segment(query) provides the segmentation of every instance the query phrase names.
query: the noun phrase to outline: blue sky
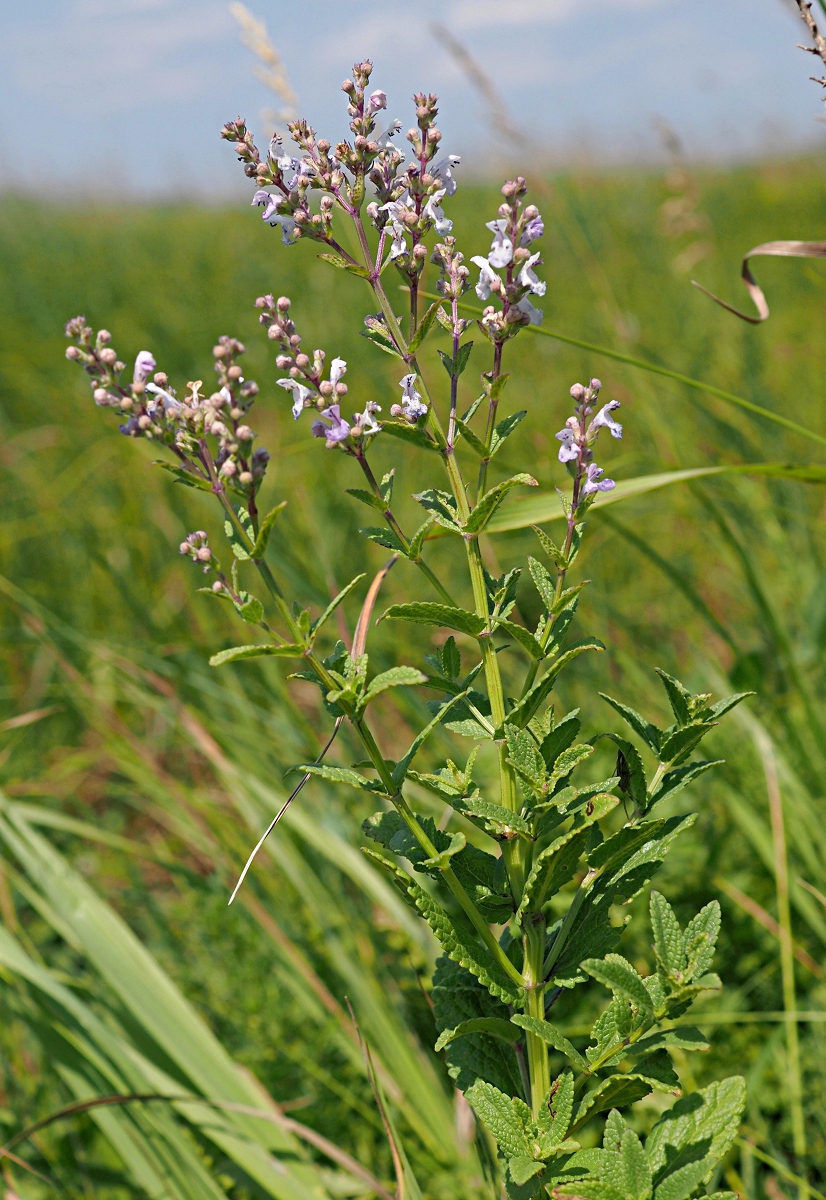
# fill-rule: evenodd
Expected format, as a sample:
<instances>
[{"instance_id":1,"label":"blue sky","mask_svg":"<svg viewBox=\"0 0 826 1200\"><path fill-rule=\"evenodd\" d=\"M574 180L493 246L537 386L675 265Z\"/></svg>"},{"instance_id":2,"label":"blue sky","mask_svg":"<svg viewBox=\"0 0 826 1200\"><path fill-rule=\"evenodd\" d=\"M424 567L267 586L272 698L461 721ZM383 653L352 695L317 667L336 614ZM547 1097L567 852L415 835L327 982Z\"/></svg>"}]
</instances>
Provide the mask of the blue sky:
<instances>
[{"instance_id":1,"label":"blue sky","mask_svg":"<svg viewBox=\"0 0 826 1200\"><path fill-rule=\"evenodd\" d=\"M377 67L374 79L390 96L390 113L408 123L412 90L435 90L443 99L445 148L464 154L467 168L503 151L502 139L487 128L484 107L432 30L433 21L442 21L484 67L536 148L537 158L566 163L577 157L609 163L650 159L658 154L657 119L676 129L693 158L732 159L822 145L826 130L818 87L808 80L818 63L794 47L806 35L790 0L373 0L372 5L350 0L247 0L248 9L266 21L306 116L327 135L342 136L345 126L339 85L356 57L371 56ZM241 43L226 0L27 0L0 0L3 34L0 50L0 184L51 194L83 188L103 193L189 194L194 198L221 199L242 183L233 156L216 134L223 121L242 112L255 130L264 124L259 113L274 101L255 75L251 56Z\"/></svg>"}]
</instances>

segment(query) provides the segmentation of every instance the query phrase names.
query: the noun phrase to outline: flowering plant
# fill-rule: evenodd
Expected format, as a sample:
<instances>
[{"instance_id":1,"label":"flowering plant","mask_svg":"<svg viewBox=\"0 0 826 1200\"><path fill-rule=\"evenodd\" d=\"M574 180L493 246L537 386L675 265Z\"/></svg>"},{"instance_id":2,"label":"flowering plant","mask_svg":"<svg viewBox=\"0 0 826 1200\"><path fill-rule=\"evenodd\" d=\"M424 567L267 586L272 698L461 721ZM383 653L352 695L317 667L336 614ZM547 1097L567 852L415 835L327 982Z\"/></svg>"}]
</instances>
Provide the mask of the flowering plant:
<instances>
[{"instance_id":1,"label":"flowering plant","mask_svg":"<svg viewBox=\"0 0 826 1200\"><path fill-rule=\"evenodd\" d=\"M442 947L432 988L438 1051L478 1117L478 1146L515 1200L535 1195L682 1200L703 1192L736 1134L744 1101L744 1082L736 1076L676 1101L642 1141L619 1112L652 1092L680 1094L671 1054L709 1048L698 1028L676 1023L699 993L721 986L711 968L721 915L714 901L682 928L664 896L650 892L654 971L644 976L617 950L623 926L614 913L645 889L691 815L660 817L653 810L717 764L692 759L701 741L744 693L713 703L660 671L674 721L662 730L616 699L604 697L638 739L598 731L581 742L578 712L556 714L551 699L558 676L580 654L604 649L595 639L567 640L585 582L570 583L590 506L615 485L593 458L600 435L622 438L615 399L602 404L600 380L570 388L575 407L556 436L572 491L559 493L567 524L561 546L535 529L546 563L529 556L527 571L543 611L534 629L516 619L520 568L494 578L485 567L479 542L512 489L537 483L527 472L491 483L495 456L527 413L500 415L505 345L543 316L532 300L545 294L536 244L545 227L521 177L504 184L488 256L469 260L480 271L475 286L443 206L456 191L457 155L440 156L436 96L418 94L409 161L396 141L400 122L376 132L387 95L368 89L373 66L363 61L344 84L353 139L333 146L300 119L288 127L298 154L288 154L277 136L263 158L240 117L222 129L257 188L252 200L289 246L306 239L321 245L320 258L365 280L378 307L361 331L378 349L398 359L401 392L389 403L360 385L359 409L348 401L347 362L317 349L307 354L287 297L261 296L256 302L297 421L312 411L311 433L330 450L352 457L367 485L349 493L381 515L384 525L363 533L418 569L436 596L391 605L382 618L452 631L423 662L371 674L366 638L377 587L370 589L353 644L328 643L327 621L365 576L357 575L318 617L287 598L266 553L284 500L263 515L258 503L269 458L247 421L259 387L243 375L241 342L222 336L214 347L215 391L197 379L176 390L148 350L138 353L130 381L105 329L96 334L81 316L68 323L68 357L82 364L98 405L120 411L122 433L163 443L173 457L160 463L182 483L209 491L223 507L232 565L225 571L204 531L191 532L179 548L213 580L205 590L228 602L267 639L222 650L210 659L214 666L267 655L299 662L292 678L314 681L335 729L321 756L297 769L358 790L366 801L367 854L429 925ZM417 531L406 534L393 511L393 472L376 479L370 453L378 436L429 456L439 477L416 497L425 515ZM370 711L376 697L395 687L424 687L436 694L429 719L397 762L384 757ZM581 1048L550 1017L560 996L589 982L613 993ZM475 324L489 346L477 399L460 415L457 386L474 350L464 296L472 287L485 306ZM425 559L432 536L451 538L463 563L472 603L466 608ZM465 760L419 770L418 755L439 726L473 745ZM419 366L418 350L442 329L451 347L439 353L449 380L443 400ZM345 719L361 742L366 758L352 766L331 766L324 758ZM438 825L410 807L409 784L436 795L448 816ZM609 778L588 779L588 766L603 738L614 744L617 765ZM473 779L477 751L491 742L499 780L495 792ZM395 312L383 280L390 267L400 275L409 300L404 319ZM336 237L338 220L352 221L360 253L351 255ZM428 262L438 271L435 299L421 287ZM256 596L248 572L251 564L264 590ZM597 1121L604 1125L601 1149L594 1146Z\"/></svg>"}]
</instances>

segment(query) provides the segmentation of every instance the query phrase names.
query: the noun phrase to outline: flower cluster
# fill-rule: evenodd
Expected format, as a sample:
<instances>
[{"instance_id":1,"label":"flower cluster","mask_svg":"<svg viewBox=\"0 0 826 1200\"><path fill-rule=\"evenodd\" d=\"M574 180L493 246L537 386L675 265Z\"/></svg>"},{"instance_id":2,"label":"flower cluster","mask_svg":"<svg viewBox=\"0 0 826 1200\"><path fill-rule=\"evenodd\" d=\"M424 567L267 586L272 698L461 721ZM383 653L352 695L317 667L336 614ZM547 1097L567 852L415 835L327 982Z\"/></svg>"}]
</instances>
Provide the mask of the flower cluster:
<instances>
[{"instance_id":1,"label":"flower cluster","mask_svg":"<svg viewBox=\"0 0 826 1200\"><path fill-rule=\"evenodd\" d=\"M514 335L524 324L540 324L544 313L531 302L531 295L544 296L547 285L537 277L534 268L541 263L541 255L528 249L544 232L544 224L537 208L532 204L523 206L523 199L527 191L526 181L520 177L504 184L501 190L504 198L497 219L487 223L487 228L494 234L488 257L474 256L471 261L481 270L475 292L481 301L492 297L502 305L490 304L485 308L480 324L483 331L495 343L501 343Z\"/></svg>"},{"instance_id":2,"label":"flower cluster","mask_svg":"<svg viewBox=\"0 0 826 1200\"><path fill-rule=\"evenodd\" d=\"M301 350L301 338L289 313L291 305L290 297L282 296L276 300L271 293L256 299L256 307L262 310L258 321L267 328L268 337L279 344L279 353L276 360L277 367L288 372L288 377L277 381L277 385L292 393L292 415L297 420L305 409L313 409L321 414L312 424L312 435L326 438L328 449L345 444L344 448L350 450L365 438L380 432L380 426L375 420L375 414L382 410L376 402L368 402L363 412L354 414L351 424L341 416L340 404L349 389L342 380L347 370L347 362L338 356L331 361L328 373L324 379L326 353L321 349L314 350L312 358Z\"/></svg>"},{"instance_id":3,"label":"flower cluster","mask_svg":"<svg viewBox=\"0 0 826 1200\"><path fill-rule=\"evenodd\" d=\"M202 564L204 574L208 573L213 565L217 565L217 560L214 560L213 554L208 544L208 537L205 531L196 531L188 534L185 540L181 542L179 549L180 554L189 557L193 563Z\"/></svg>"},{"instance_id":4,"label":"flower cluster","mask_svg":"<svg viewBox=\"0 0 826 1200\"><path fill-rule=\"evenodd\" d=\"M558 453L559 462L571 465L577 485L574 489L579 499L615 488L615 481L608 478L603 479L603 470L594 463L592 448L602 428L608 428L613 438L622 438L622 426L610 415L621 406L618 400L609 401L592 417L602 385L599 379L593 378L587 387L577 382L570 388L570 393L575 402L575 412L567 420L564 428L554 435L561 443Z\"/></svg>"},{"instance_id":5,"label":"flower cluster","mask_svg":"<svg viewBox=\"0 0 826 1200\"><path fill-rule=\"evenodd\" d=\"M245 379L238 359L246 351L242 343L232 337L220 337L213 349L217 387L209 396L202 395L203 380L190 381L180 397L164 372L157 371L155 358L149 350L140 351L135 359L131 383L121 380L126 367L110 344L112 335L105 329L96 334L82 315L67 322L65 333L73 341L66 351L66 357L81 364L89 377L97 406L115 408L125 419L119 430L126 435L158 441L172 449L186 471L214 484L219 479L251 500L266 471L269 455L265 448L252 449L256 435L245 420L259 390L257 382Z\"/></svg>"}]
</instances>

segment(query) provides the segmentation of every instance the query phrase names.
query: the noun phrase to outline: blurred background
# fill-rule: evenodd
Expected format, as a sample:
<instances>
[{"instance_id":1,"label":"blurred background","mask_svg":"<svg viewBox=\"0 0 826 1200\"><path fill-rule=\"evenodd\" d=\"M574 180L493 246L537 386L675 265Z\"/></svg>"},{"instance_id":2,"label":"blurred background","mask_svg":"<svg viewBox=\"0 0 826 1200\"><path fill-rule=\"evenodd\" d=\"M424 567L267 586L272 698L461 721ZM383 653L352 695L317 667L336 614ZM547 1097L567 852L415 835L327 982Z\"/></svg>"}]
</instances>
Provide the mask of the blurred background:
<instances>
[{"instance_id":1,"label":"blurred background","mask_svg":"<svg viewBox=\"0 0 826 1200\"><path fill-rule=\"evenodd\" d=\"M359 853L364 804L317 781L300 795L230 911L225 901L241 863L292 785L283 772L317 752L329 729L312 690L266 660L210 671L208 654L243 638L232 615L195 591L201 581L176 550L187 530L222 531L209 503L153 468L151 446L124 439L64 357L63 323L78 312L110 330L124 360L149 347L175 383L208 376L215 337L235 334L247 344L247 373L262 385L252 423L272 456L263 502L291 501L270 549L286 585L318 609L358 571L376 572L387 553L362 538L351 466L294 423L252 301L264 291L290 294L306 340L348 360L350 391L396 398L398 370L357 334L370 302L359 280L327 269L306 245L289 250L249 205L252 189L217 130L239 112L264 139L298 112L333 139L347 129L339 85L356 57L375 57L375 82L405 125L414 88L441 94L445 148L464 157L450 215L466 255L485 253L503 171L519 167L546 219L544 329L593 346L524 333L509 358L508 409L530 409L500 469L530 468L546 492L565 481L555 453L570 383L596 374L623 404L624 437L605 464L618 481L682 468L771 462L823 468L826 267L814 260L756 260L773 316L757 327L736 320L690 286L692 277L739 304L741 255L766 239L825 237L824 107L796 5L786 0L599 0L590 6L554 0L272 4L77 1L2 6L0 172L0 605L0 1136L6 1140L66 1106L114 1093L200 1094L267 1115L152 1102L66 1115L13 1148L45 1181L2 1159L6 1197L280 1198L381 1195L393 1190L391 1157L346 1003L373 1049L392 1118L428 1197L491 1196L464 1108L452 1092L435 1040L428 994L436 947ZM734 1071L747 1076L750 1102L742 1135L715 1184L749 1200L822 1199L826 1156L826 709L826 508L821 484L737 473L646 494L594 515L580 566L587 588L578 627L609 646L596 663L579 660L559 685L558 713L580 705L587 730L618 727L599 689L665 720L658 665L701 692L756 691L713 735L712 755L726 763L672 802L671 811L700 814L657 881L684 921L713 896L725 915L718 964L726 989L697 1006L712 1052L678 1064L684 1091ZM677 371L798 422L817 442L609 354ZM379 466L396 464L402 524L413 525L426 465L377 440ZM398 689L381 711L387 753L407 743L425 708L412 689ZM374 666L422 662L429 638L382 625L370 637ZM530 530L491 537L485 553L504 570L538 547ZM647 915L636 901L624 951L643 972L653 968ZM580 1045L596 1003L575 993L558 1004L559 1021ZM383 602L421 595L419 579L401 562L384 584ZM467 750L446 733L432 740L429 763ZM636 1106L637 1128L650 1128L659 1100ZM352 763L359 753L342 733L335 762ZM450 574L450 549L438 544L433 558ZM357 603L343 614L342 634L352 631Z\"/></svg>"}]
</instances>

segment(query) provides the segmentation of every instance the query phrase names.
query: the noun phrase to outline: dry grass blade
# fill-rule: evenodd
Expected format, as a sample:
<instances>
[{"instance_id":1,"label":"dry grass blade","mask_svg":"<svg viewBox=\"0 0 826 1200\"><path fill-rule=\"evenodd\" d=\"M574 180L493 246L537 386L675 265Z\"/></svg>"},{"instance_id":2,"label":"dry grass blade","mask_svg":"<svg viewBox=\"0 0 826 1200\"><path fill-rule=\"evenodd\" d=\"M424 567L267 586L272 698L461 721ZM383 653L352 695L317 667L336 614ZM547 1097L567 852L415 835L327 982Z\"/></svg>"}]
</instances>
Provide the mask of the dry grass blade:
<instances>
[{"instance_id":1,"label":"dry grass blade","mask_svg":"<svg viewBox=\"0 0 826 1200\"><path fill-rule=\"evenodd\" d=\"M741 319L753 324L761 323L769 317L770 311L764 294L751 272L749 261L752 257L763 256L806 258L826 258L826 242L790 241L774 241L761 244L748 251L742 260L741 277L759 315L755 316L743 312L714 294L697 281L692 280L692 284L719 305Z\"/></svg>"},{"instance_id":2,"label":"dry grass blade","mask_svg":"<svg viewBox=\"0 0 826 1200\"><path fill-rule=\"evenodd\" d=\"M270 40L265 23L257 19L241 2L235 2L229 5L229 11L240 27L242 41L258 60L260 64L257 70L258 78L283 101L283 107L275 114L278 119L285 121L295 117L298 99L290 84L280 56Z\"/></svg>"},{"instance_id":3,"label":"dry grass blade","mask_svg":"<svg viewBox=\"0 0 826 1200\"><path fill-rule=\"evenodd\" d=\"M716 876L713 880L714 885L722 891L735 903L751 916L769 932L779 940L783 937L783 932L779 923L760 905L735 885L720 876ZM823 970L800 944L793 940L792 947L794 957L814 975L820 979L824 976ZM818 895L817 890L808 888ZM809 887L800 879L802 885ZM825 903L826 898L820 897Z\"/></svg>"}]
</instances>

